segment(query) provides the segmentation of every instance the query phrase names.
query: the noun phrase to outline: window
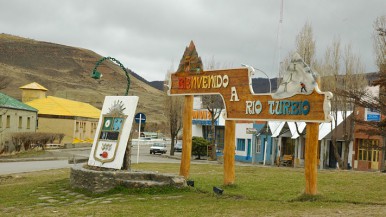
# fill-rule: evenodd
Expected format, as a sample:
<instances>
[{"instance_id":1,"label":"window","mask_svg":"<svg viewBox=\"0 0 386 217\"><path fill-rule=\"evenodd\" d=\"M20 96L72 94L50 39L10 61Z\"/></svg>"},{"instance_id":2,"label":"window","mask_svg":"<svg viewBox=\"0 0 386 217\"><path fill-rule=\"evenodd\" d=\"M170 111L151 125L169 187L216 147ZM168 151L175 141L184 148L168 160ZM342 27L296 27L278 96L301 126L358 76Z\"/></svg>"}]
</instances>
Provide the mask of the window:
<instances>
[{"instance_id":1,"label":"window","mask_svg":"<svg viewBox=\"0 0 386 217\"><path fill-rule=\"evenodd\" d=\"M7 115L6 122L6 128L10 128L10 115Z\"/></svg>"},{"instance_id":2,"label":"window","mask_svg":"<svg viewBox=\"0 0 386 217\"><path fill-rule=\"evenodd\" d=\"M256 149L256 153L260 153L261 151L261 141L259 136L254 137L256 138L255 141Z\"/></svg>"},{"instance_id":3,"label":"window","mask_svg":"<svg viewBox=\"0 0 386 217\"><path fill-rule=\"evenodd\" d=\"M21 129L22 127L22 118L23 117L19 116L18 128Z\"/></svg>"},{"instance_id":4,"label":"window","mask_svg":"<svg viewBox=\"0 0 386 217\"><path fill-rule=\"evenodd\" d=\"M91 123L91 133L94 133L96 129L97 123Z\"/></svg>"},{"instance_id":5,"label":"window","mask_svg":"<svg viewBox=\"0 0 386 217\"><path fill-rule=\"evenodd\" d=\"M224 138L225 134L224 136L225 131L224 129L226 128L222 127L216 127L216 143L218 148L223 149L224 145Z\"/></svg>"},{"instance_id":6,"label":"window","mask_svg":"<svg viewBox=\"0 0 386 217\"><path fill-rule=\"evenodd\" d=\"M237 145L236 150L239 151L245 151L245 139L237 139Z\"/></svg>"},{"instance_id":7,"label":"window","mask_svg":"<svg viewBox=\"0 0 386 217\"><path fill-rule=\"evenodd\" d=\"M378 162L379 160L379 140L362 139L358 139L358 155L357 159L360 160L367 161Z\"/></svg>"},{"instance_id":8,"label":"window","mask_svg":"<svg viewBox=\"0 0 386 217\"><path fill-rule=\"evenodd\" d=\"M30 117L27 117L27 129L30 129L31 119Z\"/></svg>"},{"instance_id":9,"label":"window","mask_svg":"<svg viewBox=\"0 0 386 217\"><path fill-rule=\"evenodd\" d=\"M82 122L83 127L82 125L83 131L84 134L86 131L86 122Z\"/></svg>"}]
</instances>

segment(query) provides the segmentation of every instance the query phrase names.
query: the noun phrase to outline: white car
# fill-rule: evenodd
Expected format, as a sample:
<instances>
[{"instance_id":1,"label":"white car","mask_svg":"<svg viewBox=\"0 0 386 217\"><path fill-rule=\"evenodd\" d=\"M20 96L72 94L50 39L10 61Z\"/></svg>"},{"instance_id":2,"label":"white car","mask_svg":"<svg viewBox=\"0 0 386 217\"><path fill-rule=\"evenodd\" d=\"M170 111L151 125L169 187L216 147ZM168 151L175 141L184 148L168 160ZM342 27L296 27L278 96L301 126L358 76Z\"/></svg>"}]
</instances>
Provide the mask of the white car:
<instances>
[{"instance_id":1,"label":"white car","mask_svg":"<svg viewBox=\"0 0 386 217\"><path fill-rule=\"evenodd\" d=\"M179 142L178 140L174 147L174 151L177 152L182 152L182 141L179 140Z\"/></svg>"},{"instance_id":2,"label":"white car","mask_svg":"<svg viewBox=\"0 0 386 217\"><path fill-rule=\"evenodd\" d=\"M161 143L154 143L150 148L150 154L160 153L163 154L167 153L167 148L165 144Z\"/></svg>"}]
</instances>

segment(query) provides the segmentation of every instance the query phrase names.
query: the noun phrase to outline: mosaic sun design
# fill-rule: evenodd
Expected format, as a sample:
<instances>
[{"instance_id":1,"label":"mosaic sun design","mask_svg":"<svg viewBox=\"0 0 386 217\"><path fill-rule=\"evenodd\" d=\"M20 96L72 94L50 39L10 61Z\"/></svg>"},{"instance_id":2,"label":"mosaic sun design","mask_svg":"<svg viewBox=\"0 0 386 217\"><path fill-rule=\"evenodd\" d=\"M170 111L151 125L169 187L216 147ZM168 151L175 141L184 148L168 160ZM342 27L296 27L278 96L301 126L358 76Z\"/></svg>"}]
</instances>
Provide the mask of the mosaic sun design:
<instances>
[{"instance_id":1,"label":"mosaic sun design","mask_svg":"<svg viewBox=\"0 0 386 217\"><path fill-rule=\"evenodd\" d=\"M121 116L125 114L122 112L126 109L123 102L119 100L116 100L109 109L109 113L108 111L107 115L117 116Z\"/></svg>"}]
</instances>

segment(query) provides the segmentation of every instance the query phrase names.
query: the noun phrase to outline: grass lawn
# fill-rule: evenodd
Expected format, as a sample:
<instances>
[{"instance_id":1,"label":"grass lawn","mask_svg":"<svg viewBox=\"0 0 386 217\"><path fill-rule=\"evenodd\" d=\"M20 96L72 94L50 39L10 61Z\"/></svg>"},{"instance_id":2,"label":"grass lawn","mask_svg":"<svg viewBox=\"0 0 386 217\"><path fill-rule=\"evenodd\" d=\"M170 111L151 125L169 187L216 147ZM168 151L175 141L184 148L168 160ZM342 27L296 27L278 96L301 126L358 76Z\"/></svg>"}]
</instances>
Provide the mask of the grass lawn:
<instances>
[{"instance_id":1,"label":"grass lawn","mask_svg":"<svg viewBox=\"0 0 386 217\"><path fill-rule=\"evenodd\" d=\"M8 159L12 158L16 159L23 158L38 157L43 155L47 155L47 152L44 150L37 148L36 149L25 151L18 152L14 152L7 154L0 155L0 159Z\"/></svg>"},{"instance_id":2,"label":"grass lawn","mask_svg":"<svg viewBox=\"0 0 386 217\"><path fill-rule=\"evenodd\" d=\"M108 193L95 195L73 190L69 187L69 169L52 170L39 172L18 174L10 176L0 176L0 216L220 216L342 216L386 216L386 174L365 172L326 170L318 172L318 189L320 193L317 197L310 198L302 196L305 183L303 169L249 166L236 166L236 184L232 186L222 186L223 180L223 165L203 165L191 164L190 179L195 180L195 187L182 189L166 188L156 188L141 190L116 189ZM133 170L141 170L156 171L166 173L178 173L180 164L145 164L133 164ZM224 195L216 196L212 191L213 186L224 188Z\"/></svg>"}]
</instances>

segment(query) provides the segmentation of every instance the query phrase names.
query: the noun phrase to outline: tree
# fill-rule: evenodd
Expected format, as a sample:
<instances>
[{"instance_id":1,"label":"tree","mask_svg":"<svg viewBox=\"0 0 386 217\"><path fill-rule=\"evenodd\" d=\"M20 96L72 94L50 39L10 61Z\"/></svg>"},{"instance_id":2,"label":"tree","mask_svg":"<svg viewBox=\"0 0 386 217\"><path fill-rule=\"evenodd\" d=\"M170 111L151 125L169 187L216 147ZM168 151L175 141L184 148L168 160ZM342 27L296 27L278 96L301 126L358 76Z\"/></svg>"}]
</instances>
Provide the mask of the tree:
<instances>
[{"instance_id":1,"label":"tree","mask_svg":"<svg viewBox=\"0 0 386 217\"><path fill-rule=\"evenodd\" d=\"M296 51L302 58L309 67L315 63L315 41L313 38L313 32L311 24L308 22L306 22L303 27L301 31L299 33L296 38Z\"/></svg>"},{"instance_id":2,"label":"tree","mask_svg":"<svg viewBox=\"0 0 386 217\"><path fill-rule=\"evenodd\" d=\"M175 96L167 96L166 93L166 87L165 89L165 113L168 121L167 126L168 126L171 138L171 146L170 155L174 156L174 146L176 142L177 136L180 131L182 128L182 116L183 102L184 98L183 97ZM170 74L172 70L170 70L165 81L167 81Z\"/></svg>"},{"instance_id":3,"label":"tree","mask_svg":"<svg viewBox=\"0 0 386 217\"><path fill-rule=\"evenodd\" d=\"M192 140L192 154L197 156L197 159L201 159L201 156L203 156L207 154L207 149L208 147L211 143L207 140L201 137L193 137Z\"/></svg>"},{"instance_id":4,"label":"tree","mask_svg":"<svg viewBox=\"0 0 386 217\"><path fill-rule=\"evenodd\" d=\"M210 115L211 120L210 141L211 150L210 155L211 160L216 160L217 156L216 155L216 133L215 128L216 122L220 116L221 112L224 108L224 104L222 99L220 95L208 95L202 97L203 103L208 111Z\"/></svg>"},{"instance_id":5,"label":"tree","mask_svg":"<svg viewBox=\"0 0 386 217\"><path fill-rule=\"evenodd\" d=\"M221 112L224 108L224 103L222 97L219 95L204 95L206 96L202 96L203 105L204 105L210 114L211 122L210 139L211 145L210 159L212 160L216 160L217 156L216 155L216 137L215 124L221 114ZM212 70L216 68L215 66L219 64L216 64L213 57L212 60L207 64L208 68L208 69Z\"/></svg>"},{"instance_id":6,"label":"tree","mask_svg":"<svg viewBox=\"0 0 386 217\"><path fill-rule=\"evenodd\" d=\"M358 56L354 55L350 45L345 46L343 53L341 50L340 40L334 40L331 47L328 47L325 54L324 64L319 64L315 57L315 41L313 38L313 32L311 24L307 22L299 33L296 38L296 51L303 59L308 66L313 68L322 73L324 78L322 84L319 81L319 86L334 93L335 95L331 102L333 120L336 127L337 125L338 115L342 113L343 121L343 130L344 134L343 138L345 142L344 149L344 156L339 155L337 142L338 138L338 128L333 129L331 140L334 148L334 155L342 168L348 168L348 160L349 144L353 141L354 127L353 120L347 118L349 112L355 110L355 104L349 101L347 97L336 95L339 89L363 89L365 85L364 68Z\"/></svg>"},{"instance_id":7,"label":"tree","mask_svg":"<svg viewBox=\"0 0 386 217\"><path fill-rule=\"evenodd\" d=\"M384 164L386 156L386 87L386 16L381 16L376 19L374 23L374 31L373 36L374 44L374 48L376 56L376 63L379 68L378 79L374 81L372 85L376 86L379 85L379 96L375 96L371 93L367 91L362 90L350 89L348 90L344 89L339 92L339 94L349 98L355 104L364 108L371 108L376 110L380 112L382 119L378 122L370 121L366 121L359 119L355 119L356 123L366 126L369 128L360 130L370 136L374 136L375 135L383 137L383 144L377 147L367 147L370 148L376 148L382 151L382 155L380 160L381 164L380 169L386 172L385 164Z\"/></svg>"},{"instance_id":8,"label":"tree","mask_svg":"<svg viewBox=\"0 0 386 217\"><path fill-rule=\"evenodd\" d=\"M301 56L303 60L309 67L313 66L313 68L316 64L315 55L315 41L313 38L313 30L311 24L308 22L306 22L303 27L302 29L297 36L295 41L296 45L296 52ZM300 146L303 141L306 131L300 132L299 127L297 122L295 122L295 124L296 130L299 135L299 138ZM289 66L291 58L289 55L284 61L287 67Z\"/></svg>"},{"instance_id":9,"label":"tree","mask_svg":"<svg viewBox=\"0 0 386 217\"><path fill-rule=\"evenodd\" d=\"M296 37L295 42L295 51L289 53L281 62L279 70L279 77L277 81L277 88L278 88L282 79L283 74L282 72L286 70L289 66L294 52L298 53L301 57L306 65L314 69L318 72L320 67L318 62L315 58L315 47L316 43L313 37L313 30L311 24L308 22L306 22Z\"/></svg>"},{"instance_id":10,"label":"tree","mask_svg":"<svg viewBox=\"0 0 386 217\"><path fill-rule=\"evenodd\" d=\"M342 125L344 135L343 136L344 143L343 150L343 157L339 153L337 140L338 142L339 136L338 127L332 128L331 140L334 150L334 155L341 169L348 169L348 164L349 144L353 141L354 135L354 121L352 117L348 117L349 112L355 111L355 103L349 100L348 97L339 94L339 90L363 90L366 85L366 80L364 74L364 67L359 57L354 54L350 45L346 45L342 56L340 39L334 39L331 46L326 50L324 62L320 69L323 74L322 85L324 90L325 89L330 91L335 95L331 101L331 114L333 117L333 125L338 126L338 116L340 115L343 120Z\"/></svg>"}]
</instances>

